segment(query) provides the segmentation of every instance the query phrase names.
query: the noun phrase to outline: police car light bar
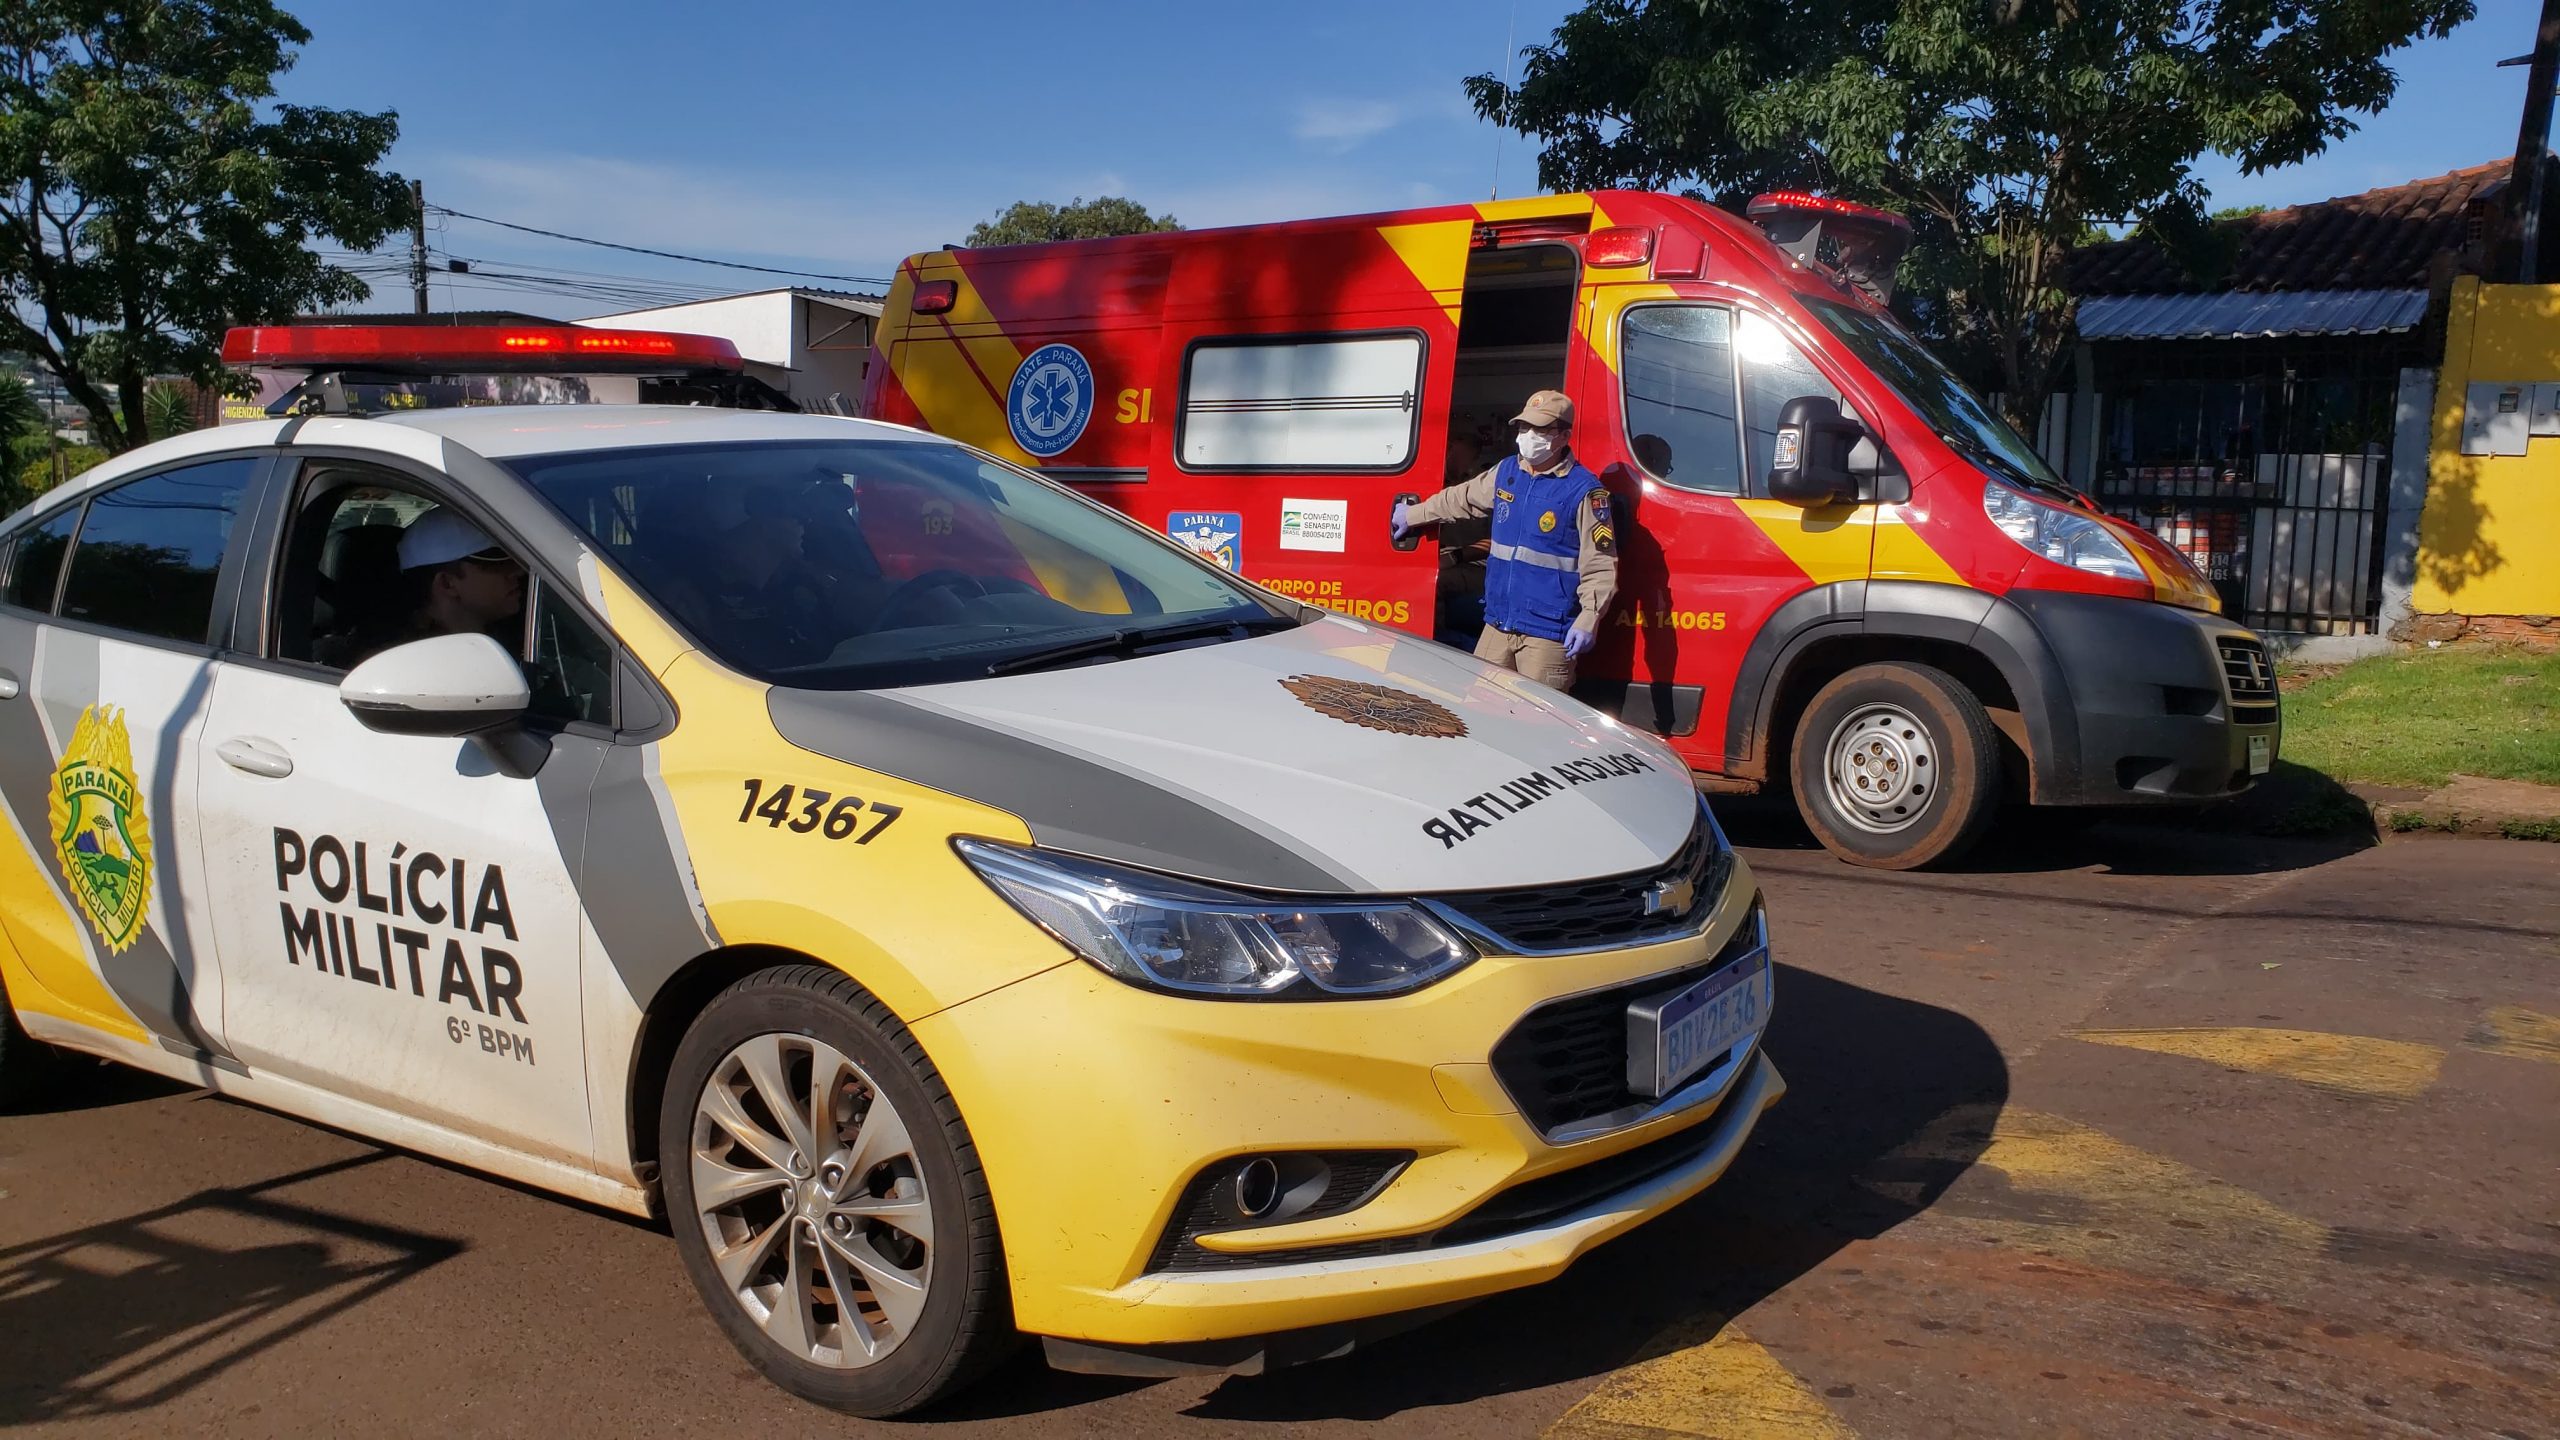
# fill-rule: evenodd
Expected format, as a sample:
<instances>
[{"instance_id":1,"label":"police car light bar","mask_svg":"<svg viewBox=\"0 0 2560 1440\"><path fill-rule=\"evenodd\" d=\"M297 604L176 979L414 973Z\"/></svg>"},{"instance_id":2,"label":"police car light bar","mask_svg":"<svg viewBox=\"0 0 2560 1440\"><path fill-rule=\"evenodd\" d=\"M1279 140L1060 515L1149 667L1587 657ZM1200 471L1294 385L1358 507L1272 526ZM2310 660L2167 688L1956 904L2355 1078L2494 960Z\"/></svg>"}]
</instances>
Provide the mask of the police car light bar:
<instances>
[{"instance_id":1,"label":"police car light bar","mask_svg":"<svg viewBox=\"0 0 2560 1440\"><path fill-rule=\"evenodd\" d=\"M570 326L301 326L234 327L226 335L222 353L225 364L292 370L358 370L441 373L519 371L562 373L661 373L709 370L743 372L744 364L733 343L717 337L661 331L607 330Z\"/></svg>"}]
</instances>

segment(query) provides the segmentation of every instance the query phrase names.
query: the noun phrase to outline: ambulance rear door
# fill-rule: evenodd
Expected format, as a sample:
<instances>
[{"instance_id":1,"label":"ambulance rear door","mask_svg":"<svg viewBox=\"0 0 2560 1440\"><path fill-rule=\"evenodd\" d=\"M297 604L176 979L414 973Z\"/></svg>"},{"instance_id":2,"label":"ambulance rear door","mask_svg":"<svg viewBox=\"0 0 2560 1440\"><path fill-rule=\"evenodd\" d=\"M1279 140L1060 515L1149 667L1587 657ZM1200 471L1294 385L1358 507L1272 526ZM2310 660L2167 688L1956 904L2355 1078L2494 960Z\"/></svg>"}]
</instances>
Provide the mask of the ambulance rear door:
<instances>
[{"instance_id":1,"label":"ambulance rear door","mask_svg":"<svg viewBox=\"0 0 2560 1440\"><path fill-rule=\"evenodd\" d=\"M1453 210L1288 225L1200 236L1179 251L1165 305L1163 373L1148 497L1135 511L1191 547L1290 597L1418 634L1431 634L1440 552L1427 535L1391 541L1388 516L1398 498L1418 499L1439 491L1473 211Z\"/></svg>"}]
</instances>

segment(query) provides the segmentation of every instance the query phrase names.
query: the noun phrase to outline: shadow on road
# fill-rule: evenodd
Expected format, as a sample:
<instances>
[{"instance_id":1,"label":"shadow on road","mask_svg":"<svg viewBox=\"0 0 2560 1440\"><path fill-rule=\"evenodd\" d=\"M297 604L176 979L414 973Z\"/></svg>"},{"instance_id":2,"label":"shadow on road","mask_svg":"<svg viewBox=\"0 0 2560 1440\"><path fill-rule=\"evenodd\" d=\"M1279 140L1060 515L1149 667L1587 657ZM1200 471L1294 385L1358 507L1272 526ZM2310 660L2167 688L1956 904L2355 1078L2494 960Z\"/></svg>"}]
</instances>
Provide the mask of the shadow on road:
<instances>
[{"instance_id":1,"label":"shadow on road","mask_svg":"<svg viewBox=\"0 0 2560 1440\"><path fill-rule=\"evenodd\" d=\"M43 1072L28 1094L0 1105L0 1116L37 1113L64 1114L160 1099L189 1092L193 1087L120 1064L66 1051L55 1051L43 1056Z\"/></svg>"},{"instance_id":2,"label":"shadow on road","mask_svg":"<svg viewBox=\"0 0 2560 1440\"><path fill-rule=\"evenodd\" d=\"M1792 1087L1725 1178L1697 1200L1591 1255L1555 1282L1498 1296L1427 1327L1383 1341L1340 1360L1222 1383L1189 1412L1206 1417L1281 1423L1341 1418L1380 1420L1403 1412L1601 1376L1643 1355L1660 1334L1676 1327L1690 1344L1856 1240L1878 1235L1928 1207L1980 1152L1944 1157L1918 1173L1890 1156L1950 1112L1967 1107L1995 1117L2009 1094L2008 1069L1991 1037L1968 1017L1780 965L1768 1050ZM1059 1404L1100 1394L1060 1386ZM1892 1198L1865 1183L1889 1177Z\"/></svg>"},{"instance_id":3,"label":"shadow on road","mask_svg":"<svg viewBox=\"0 0 2560 1440\"><path fill-rule=\"evenodd\" d=\"M358 1221L275 1197L273 1193L390 1157L374 1152L239 1188L208 1190L163 1208L0 1249L0 1335L8 1336L6 1365L0 1367L0 1426L140 1414L178 1399L243 1361L337 1316L462 1251L459 1240ZM199 1237L205 1232L257 1237L241 1243L211 1243Z\"/></svg>"},{"instance_id":4,"label":"shadow on road","mask_svg":"<svg viewBox=\"0 0 2560 1440\"><path fill-rule=\"evenodd\" d=\"M1997 875L2083 870L2134 876L2255 875L2308 869L2372 847L2379 842L2368 810L2359 826L2340 820L2302 821L2302 833L2287 833L2284 820L2268 820L2263 834L2255 821L2237 820L2228 812L2020 810L2005 811L1974 850L1939 873ZM1789 801L1780 796L1714 797L1715 812L1736 844L1753 849L1824 856ZM2224 807L2256 802L2252 795L2223 803Z\"/></svg>"}]
</instances>

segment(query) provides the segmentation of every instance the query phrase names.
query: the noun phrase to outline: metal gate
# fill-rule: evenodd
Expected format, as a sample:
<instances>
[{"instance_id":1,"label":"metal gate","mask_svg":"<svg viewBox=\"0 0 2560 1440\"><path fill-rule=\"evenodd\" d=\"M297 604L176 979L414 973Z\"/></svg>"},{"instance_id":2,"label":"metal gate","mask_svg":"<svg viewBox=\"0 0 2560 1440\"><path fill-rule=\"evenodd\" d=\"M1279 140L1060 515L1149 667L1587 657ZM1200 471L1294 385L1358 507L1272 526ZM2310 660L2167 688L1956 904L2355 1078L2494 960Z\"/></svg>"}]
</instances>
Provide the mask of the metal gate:
<instances>
[{"instance_id":1,"label":"metal gate","mask_svg":"<svg viewBox=\"0 0 2560 1440\"><path fill-rule=\"evenodd\" d=\"M2350 635L2373 630L2378 612L2398 376L2408 348L2407 336L2343 336L2261 341L2111 342L2092 346L2097 400L2097 451L2089 488L2104 508L2149 529L2194 559L2221 592L2227 613L2259 631Z\"/></svg>"}]
</instances>

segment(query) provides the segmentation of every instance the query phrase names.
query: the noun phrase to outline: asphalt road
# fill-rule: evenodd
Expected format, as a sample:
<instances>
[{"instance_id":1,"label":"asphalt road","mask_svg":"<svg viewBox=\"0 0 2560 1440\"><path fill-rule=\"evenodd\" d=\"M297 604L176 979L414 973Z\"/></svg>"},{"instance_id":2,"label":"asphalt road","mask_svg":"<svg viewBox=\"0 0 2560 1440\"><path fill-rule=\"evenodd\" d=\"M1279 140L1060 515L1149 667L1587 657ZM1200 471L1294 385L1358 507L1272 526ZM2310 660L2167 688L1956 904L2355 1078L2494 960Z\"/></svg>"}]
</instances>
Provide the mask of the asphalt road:
<instances>
[{"instance_id":1,"label":"asphalt road","mask_svg":"<svg viewBox=\"0 0 2560 1440\"><path fill-rule=\"evenodd\" d=\"M1502 1297L1345 1359L1264 1377L1138 1383L1051 1374L1028 1357L923 1430L959 1436L1343 1434L1385 1420L1400 1437L1463 1436L2560 1435L2560 846L2422 837L2346 853L2111 828L2078 841L2010 844L1962 873L1892 877L1840 867L1773 818L1736 820L1767 886L1782 966L1770 1048L1794 1086L1727 1180L1683 1210L1593 1255L1558 1283ZM803 1406L753 1377L705 1317L660 1231L126 1072L84 1069L74 1100L0 1120L0 1424L63 1434L809 1435L889 1434Z\"/></svg>"}]
</instances>

